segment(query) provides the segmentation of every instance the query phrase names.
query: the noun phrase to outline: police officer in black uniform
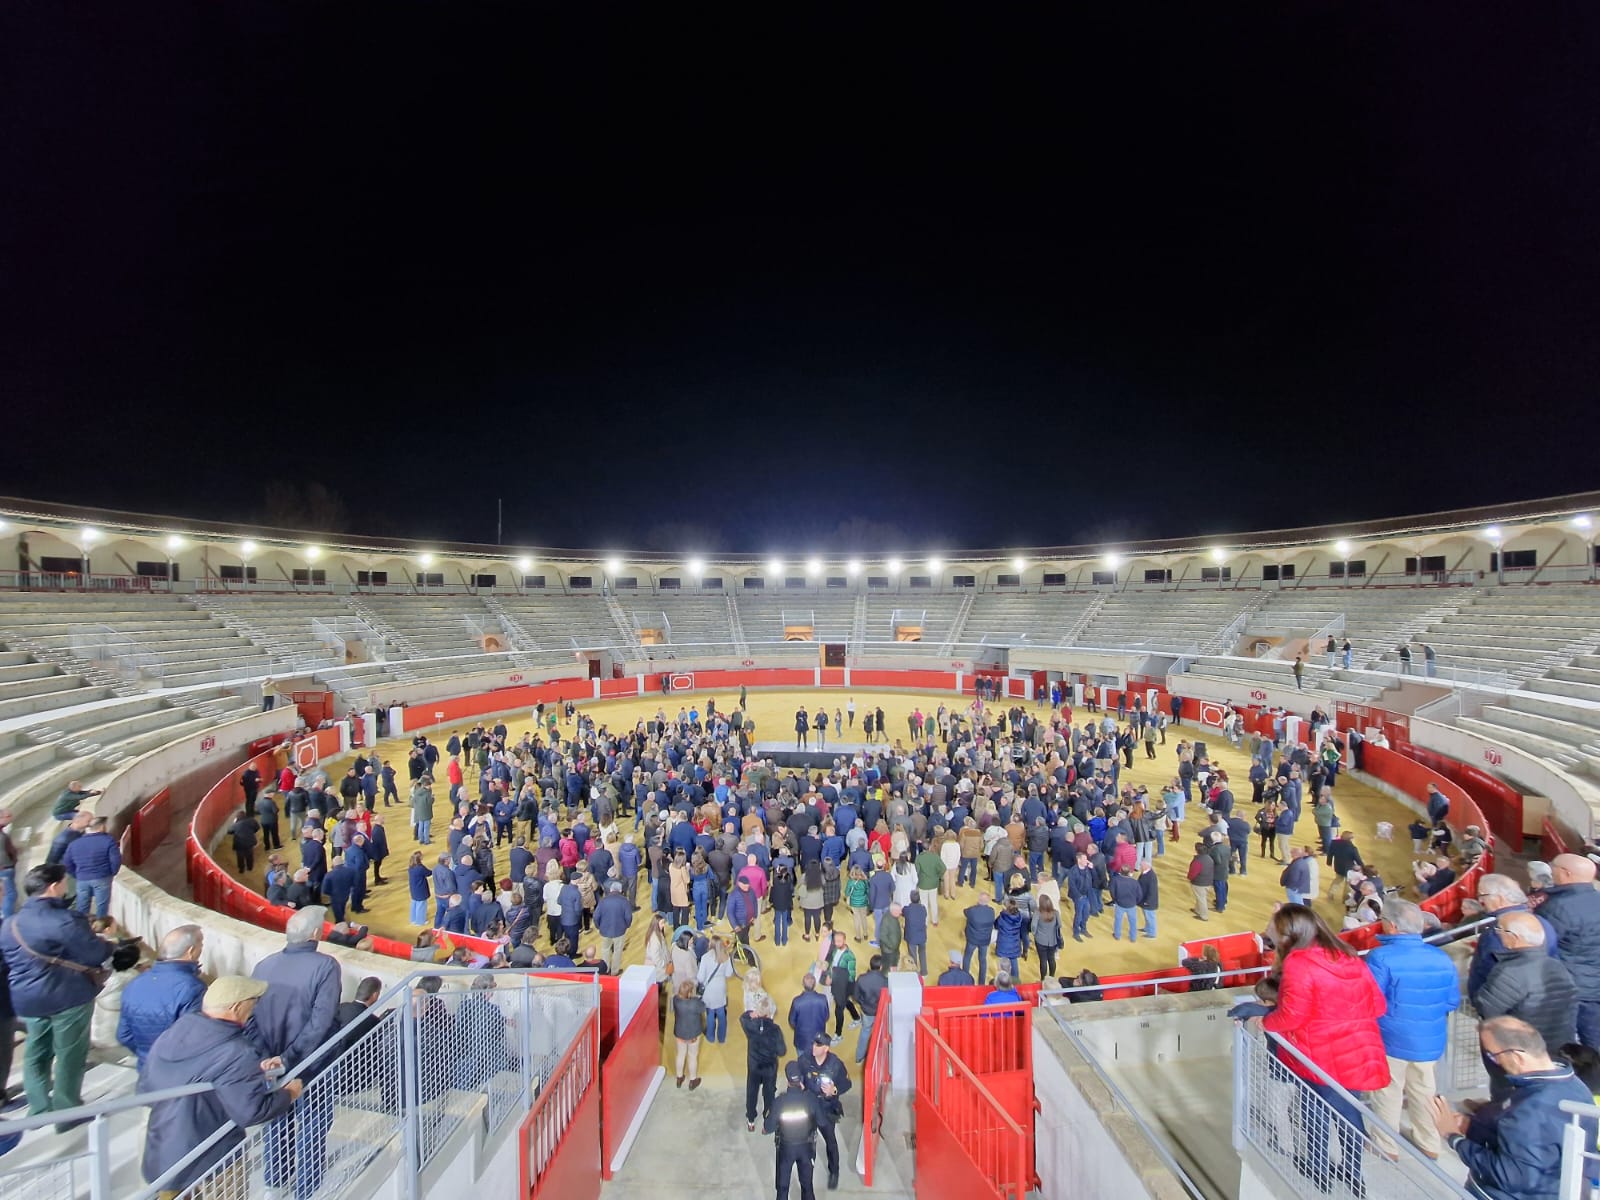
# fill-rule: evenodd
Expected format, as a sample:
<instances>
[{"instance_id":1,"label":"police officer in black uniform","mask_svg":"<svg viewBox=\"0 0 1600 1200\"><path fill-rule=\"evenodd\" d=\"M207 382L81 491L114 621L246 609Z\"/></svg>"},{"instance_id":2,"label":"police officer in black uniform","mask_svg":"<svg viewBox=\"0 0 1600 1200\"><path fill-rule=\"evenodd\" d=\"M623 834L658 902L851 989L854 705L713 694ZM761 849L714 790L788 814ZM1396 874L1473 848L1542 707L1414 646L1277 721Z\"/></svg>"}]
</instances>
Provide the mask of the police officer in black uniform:
<instances>
[{"instance_id":1,"label":"police officer in black uniform","mask_svg":"<svg viewBox=\"0 0 1600 1200\"><path fill-rule=\"evenodd\" d=\"M798 1178L801 1200L814 1200L815 1136L823 1120L822 1106L806 1085L805 1068L799 1060L786 1066L788 1090L776 1099L764 1122L764 1132L776 1135L776 1199L788 1200L791 1166Z\"/></svg>"},{"instance_id":2,"label":"police officer in black uniform","mask_svg":"<svg viewBox=\"0 0 1600 1200\"><path fill-rule=\"evenodd\" d=\"M819 1129L826 1151L829 1176L828 1187L831 1191L839 1186L840 1156L835 1129L837 1122L843 1117L842 1095L852 1087L847 1068L830 1049L832 1041L826 1034L816 1034L810 1054L800 1060L808 1090L816 1097L821 1114Z\"/></svg>"}]
</instances>

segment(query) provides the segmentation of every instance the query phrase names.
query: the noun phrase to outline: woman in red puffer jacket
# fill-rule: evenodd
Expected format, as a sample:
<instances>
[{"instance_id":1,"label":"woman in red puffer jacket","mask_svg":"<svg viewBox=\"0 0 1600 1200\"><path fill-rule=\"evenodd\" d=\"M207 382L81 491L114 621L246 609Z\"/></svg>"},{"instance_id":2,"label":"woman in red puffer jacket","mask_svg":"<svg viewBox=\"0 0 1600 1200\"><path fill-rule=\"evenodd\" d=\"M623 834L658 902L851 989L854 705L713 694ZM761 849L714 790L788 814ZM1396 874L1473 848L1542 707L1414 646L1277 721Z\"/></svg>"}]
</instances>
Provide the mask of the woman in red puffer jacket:
<instances>
[{"instance_id":1,"label":"woman in red puffer jacket","mask_svg":"<svg viewBox=\"0 0 1600 1200\"><path fill-rule=\"evenodd\" d=\"M1360 1093L1383 1089L1391 1078L1377 1020L1386 1010L1386 1001L1366 965L1308 906L1289 904L1277 911L1267 930L1278 952L1279 1000L1274 1011L1259 1021L1262 1029L1283 1039L1347 1092ZM1361 1113L1339 1091L1291 1053L1280 1051L1279 1058L1300 1083L1302 1124L1308 1143L1306 1157L1295 1162L1301 1172L1325 1187L1332 1177L1342 1178L1357 1196L1364 1194L1360 1158L1363 1142ZM1342 1160L1335 1168L1328 1161L1329 1112L1336 1113Z\"/></svg>"}]
</instances>

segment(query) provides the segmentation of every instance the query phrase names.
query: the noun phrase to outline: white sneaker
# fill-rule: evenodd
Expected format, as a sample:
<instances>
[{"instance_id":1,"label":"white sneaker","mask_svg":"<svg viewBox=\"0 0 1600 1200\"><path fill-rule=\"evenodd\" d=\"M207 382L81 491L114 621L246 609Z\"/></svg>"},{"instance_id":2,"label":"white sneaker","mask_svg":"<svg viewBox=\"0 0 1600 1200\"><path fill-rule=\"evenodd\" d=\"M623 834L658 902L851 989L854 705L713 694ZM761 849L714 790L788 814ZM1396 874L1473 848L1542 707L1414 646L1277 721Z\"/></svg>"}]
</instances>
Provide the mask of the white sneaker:
<instances>
[{"instance_id":1,"label":"white sneaker","mask_svg":"<svg viewBox=\"0 0 1600 1200\"><path fill-rule=\"evenodd\" d=\"M847 1028L853 1030L859 1028L862 1023L860 1019L854 1019L849 1022Z\"/></svg>"}]
</instances>

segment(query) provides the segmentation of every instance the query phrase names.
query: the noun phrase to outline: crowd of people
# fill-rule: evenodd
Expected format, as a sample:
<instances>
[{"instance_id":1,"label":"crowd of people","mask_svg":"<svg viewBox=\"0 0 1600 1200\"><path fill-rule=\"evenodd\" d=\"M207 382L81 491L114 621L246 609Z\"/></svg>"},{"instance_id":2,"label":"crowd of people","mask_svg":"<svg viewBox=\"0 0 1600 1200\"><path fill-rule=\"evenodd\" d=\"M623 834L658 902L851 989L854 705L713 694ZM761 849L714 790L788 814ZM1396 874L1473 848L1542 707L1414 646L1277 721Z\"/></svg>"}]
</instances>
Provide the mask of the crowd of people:
<instances>
[{"instance_id":1,"label":"crowd of people","mask_svg":"<svg viewBox=\"0 0 1600 1200\"><path fill-rule=\"evenodd\" d=\"M1468 1168L1471 1193L1501 1200L1557 1196L1566 1116L1558 1107L1563 1100L1591 1104L1600 1088L1600 1030L1595 1023L1600 971L1600 903L1594 856L1563 854L1551 861L1548 881L1527 893L1505 874L1486 874L1478 878L1476 908L1494 921L1480 930L1465 977L1451 954L1425 940L1425 914L1417 904L1392 895L1381 902L1379 944L1362 958L1310 908L1294 902L1279 907L1263 937L1275 953L1271 970L1230 1013L1253 1029L1275 1035L1276 1077L1292 1081L1300 1096L1294 1128L1294 1166L1324 1190L1340 1182L1358 1196L1365 1194L1363 1161L1367 1147L1390 1161L1399 1158L1398 1132L1427 1158L1438 1159L1447 1144ZM1463 992L1479 1019L1478 1037L1490 1095L1455 1108L1440 1096L1434 1067L1445 1053L1451 1017L1461 1007ZM1376 1121L1350 1100L1358 1097Z\"/></svg>"},{"instance_id":2,"label":"crowd of people","mask_svg":"<svg viewBox=\"0 0 1600 1200\"><path fill-rule=\"evenodd\" d=\"M1193 742L1175 736L1171 782L1156 792L1124 778L1140 746L1154 759L1181 725L1126 694L1115 714L986 702L909 713L905 738L886 734L879 709L869 712L882 748L840 756L822 771L783 770L757 755L744 707L686 706L614 731L569 703L534 712L534 730L513 739L504 723L411 744L406 794L391 763L363 754L335 784L323 770L239 778L245 801L228 832L242 872L264 847L266 899L291 910L287 945L246 979L201 980L202 930L182 926L162 941L157 962L122 988L117 1040L138 1060L146 1089L202 1079L229 1086L157 1107L144 1166L152 1181L177 1160L176 1148L224 1125L284 1121L299 1087L273 1081L364 1010L341 1011L339 965L316 947L330 916L333 942L360 946L372 889L405 882L420 962L618 972L629 935L640 923L681 1088L698 1088L700 1046L727 1042L734 978L747 1054L746 1124L778 1139L781 1171L801 1170L808 1190L814 1139L823 1140L831 1186L837 1184L839 1097L851 1087L841 1043L855 1032L854 1062L864 1058L893 970L914 970L932 983L988 986L991 1003L1014 1003L1026 970L1096 1000L1094 972L1058 973L1066 939L1154 937L1162 920L1156 858L1192 846L1187 873L1196 924L1228 909L1230 882L1271 858L1285 896L1265 933L1275 965L1235 1014L1281 1040L1282 1068L1300 1087L1298 1164L1314 1180L1341 1179L1359 1193L1364 1147L1393 1158L1399 1131L1429 1157L1453 1146L1489 1196L1530 1195L1559 1159L1556 1099L1587 1098L1600 1044L1600 899L1591 858L1563 854L1526 891L1503 874L1479 877L1477 903L1496 920L1481 933L1463 985L1448 954L1423 940L1429 918L1364 860L1353 830L1341 829L1334 791L1356 748L1315 713L1306 747L1229 723L1223 735L1248 753L1253 817L1244 816L1228 775ZM98 976L118 947L94 931L119 863L95 839L109 834L78 806L61 811L58 854L26 876L23 902L0 928L12 1010L27 1026L26 1092L34 1112L75 1105ZM1491 1098L1467 1114L1440 1103L1432 1070L1463 992L1478 1012ZM1453 833L1445 797L1433 795L1413 832L1417 899L1447 887L1485 851L1481 830ZM812 943L800 987L785 1011L735 950L765 941ZM1344 898L1344 925L1378 924L1378 948L1358 958L1315 910L1321 865L1332 870L1329 898ZM407 818L418 846L403 870L390 873L386 820ZM962 946L930 969L928 941L942 905ZM796 712L795 730L855 729L854 701L845 713ZM1214 951L1186 962L1196 991L1220 986L1223 971ZM301 1122L299 1153L321 1161L315 1122ZM1368 1130L1352 1093L1383 1123ZM299 833L297 864L279 831ZM979 893L958 908L958 887Z\"/></svg>"}]
</instances>

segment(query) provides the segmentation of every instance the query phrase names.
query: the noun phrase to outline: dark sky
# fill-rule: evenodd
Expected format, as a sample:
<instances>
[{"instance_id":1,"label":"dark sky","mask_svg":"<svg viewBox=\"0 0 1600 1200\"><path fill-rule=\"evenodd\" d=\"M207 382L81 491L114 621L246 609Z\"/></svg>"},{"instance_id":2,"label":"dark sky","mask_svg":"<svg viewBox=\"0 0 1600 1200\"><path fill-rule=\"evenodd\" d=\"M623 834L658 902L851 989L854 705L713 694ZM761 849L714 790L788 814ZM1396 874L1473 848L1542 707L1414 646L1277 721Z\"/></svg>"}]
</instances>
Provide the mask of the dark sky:
<instances>
[{"instance_id":1,"label":"dark sky","mask_svg":"<svg viewBox=\"0 0 1600 1200\"><path fill-rule=\"evenodd\" d=\"M770 550L995 546L1212 533L1390 515L1590 489L1600 366L1600 5L1208 5L1182 16L1119 5L1098 24L910 22L868 29L852 9L782 28L741 15L694 24L679 5L644 18L621 6L297 5L6 5L0 24L0 402L7 447L0 493L246 521L303 512L312 480L343 502L308 506L351 531L493 541L495 497L505 498L506 543Z\"/></svg>"}]
</instances>

